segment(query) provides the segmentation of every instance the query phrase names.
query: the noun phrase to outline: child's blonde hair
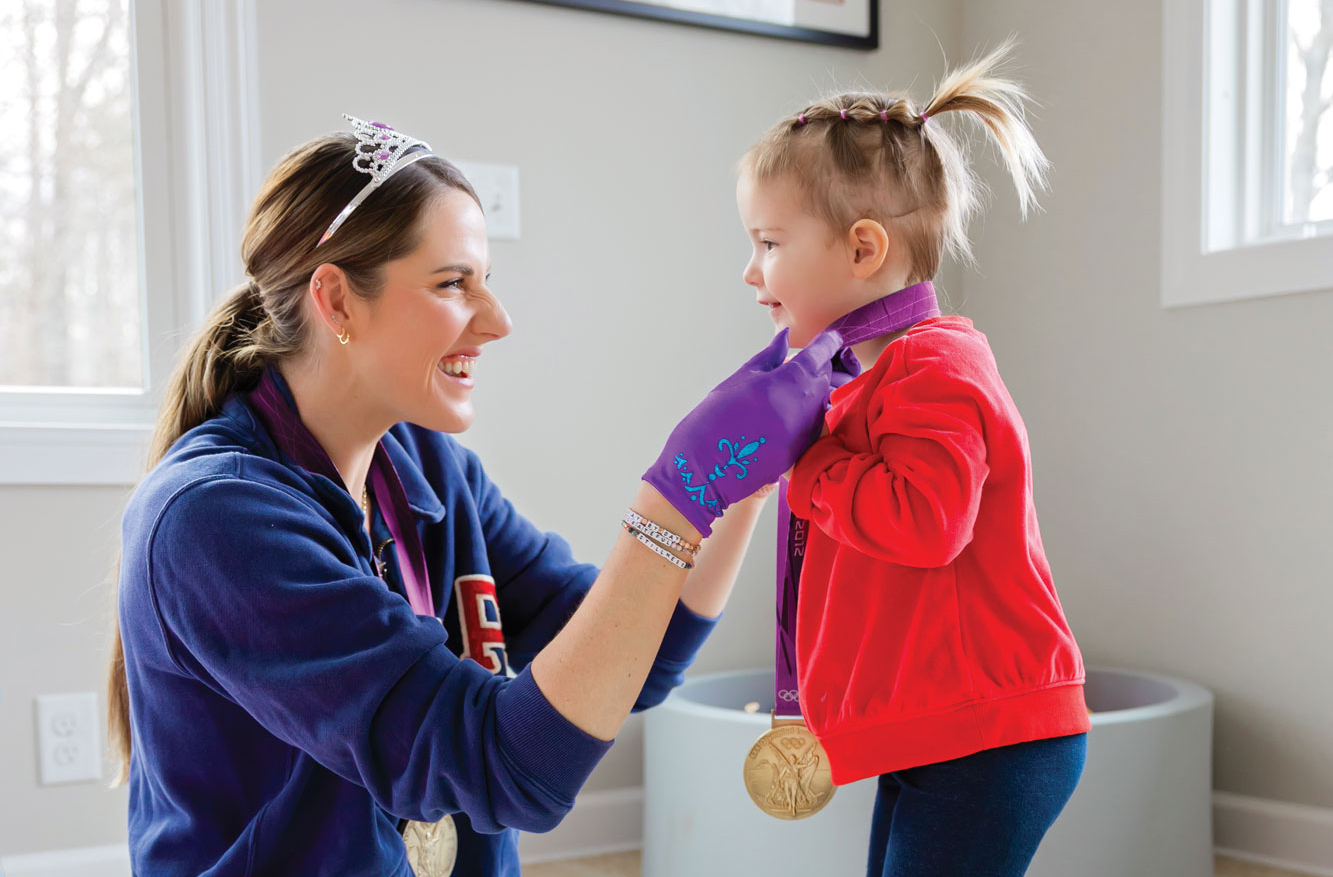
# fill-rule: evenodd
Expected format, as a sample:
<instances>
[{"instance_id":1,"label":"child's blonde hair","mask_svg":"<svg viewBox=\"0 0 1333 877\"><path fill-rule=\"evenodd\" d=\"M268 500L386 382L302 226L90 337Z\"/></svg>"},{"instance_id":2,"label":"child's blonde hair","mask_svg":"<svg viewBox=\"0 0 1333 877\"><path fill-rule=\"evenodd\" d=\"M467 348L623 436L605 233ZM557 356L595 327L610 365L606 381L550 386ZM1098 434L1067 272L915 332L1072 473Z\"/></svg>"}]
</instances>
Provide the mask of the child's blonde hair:
<instances>
[{"instance_id":1,"label":"child's blonde hair","mask_svg":"<svg viewBox=\"0 0 1333 877\"><path fill-rule=\"evenodd\" d=\"M779 122L743 157L742 170L760 182L781 178L795 181L802 189L809 209L839 234L863 217L878 221L906 249L912 263L908 284L934 278L944 251L963 261L972 260L966 227L979 201L980 183L969 168L962 145L935 120L941 113L960 112L981 123L999 150L1016 187L1023 216L1035 205L1035 192L1045 186L1044 176L1049 164L1028 127L1024 112L1029 98L1021 86L996 74L1013 47L1010 41L984 57L947 75L925 107L917 107L908 95L849 92L822 100Z\"/></svg>"}]
</instances>

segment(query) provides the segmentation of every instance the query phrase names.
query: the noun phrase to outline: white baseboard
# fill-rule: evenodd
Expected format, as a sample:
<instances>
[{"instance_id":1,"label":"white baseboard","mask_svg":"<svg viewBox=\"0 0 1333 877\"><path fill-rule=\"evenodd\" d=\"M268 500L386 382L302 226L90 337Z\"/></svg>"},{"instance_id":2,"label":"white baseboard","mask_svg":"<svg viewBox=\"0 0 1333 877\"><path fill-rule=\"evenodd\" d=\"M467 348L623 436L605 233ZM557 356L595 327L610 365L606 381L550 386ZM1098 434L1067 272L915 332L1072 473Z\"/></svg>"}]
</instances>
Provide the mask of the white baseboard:
<instances>
[{"instance_id":1,"label":"white baseboard","mask_svg":"<svg viewBox=\"0 0 1333 877\"><path fill-rule=\"evenodd\" d=\"M1333 877L1333 809L1294 804L1216 791L1213 796L1214 834L1215 849L1218 854L1269 866L1324 877Z\"/></svg>"},{"instance_id":2,"label":"white baseboard","mask_svg":"<svg viewBox=\"0 0 1333 877\"><path fill-rule=\"evenodd\" d=\"M581 793L574 807L558 827L546 834L523 834L520 838L520 857L524 864L605 854L641 848L643 832L643 787L625 788Z\"/></svg>"},{"instance_id":3,"label":"white baseboard","mask_svg":"<svg viewBox=\"0 0 1333 877\"><path fill-rule=\"evenodd\" d=\"M0 877L130 877L131 871L127 843L105 846L80 848L12 856L0 857Z\"/></svg>"},{"instance_id":4,"label":"white baseboard","mask_svg":"<svg viewBox=\"0 0 1333 877\"><path fill-rule=\"evenodd\" d=\"M1220 855L1323 877L1333 877L1333 808L1320 808L1215 791L1213 800L1215 850ZM559 826L547 834L523 834L519 845L522 861L532 863L610 853L639 848L642 844L643 791L641 787L586 792L580 796L577 805ZM129 877L128 846L121 844L15 856L0 857L0 877Z\"/></svg>"},{"instance_id":5,"label":"white baseboard","mask_svg":"<svg viewBox=\"0 0 1333 877\"><path fill-rule=\"evenodd\" d=\"M531 863L596 855L635 849L642 845L643 791L640 787L582 793L575 807L559 826L546 834L522 834L520 841L520 855L523 862ZM127 844L0 857L0 877L131 877Z\"/></svg>"}]
</instances>

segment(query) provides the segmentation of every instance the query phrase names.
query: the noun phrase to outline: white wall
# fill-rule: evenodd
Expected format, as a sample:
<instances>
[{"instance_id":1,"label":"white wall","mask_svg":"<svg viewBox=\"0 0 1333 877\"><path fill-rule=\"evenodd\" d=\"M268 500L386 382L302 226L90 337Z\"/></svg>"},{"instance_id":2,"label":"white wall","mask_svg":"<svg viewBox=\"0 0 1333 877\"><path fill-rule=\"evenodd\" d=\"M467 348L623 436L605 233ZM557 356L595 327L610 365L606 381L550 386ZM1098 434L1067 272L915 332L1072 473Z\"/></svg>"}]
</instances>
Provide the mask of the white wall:
<instances>
[{"instance_id":1,"label":"white wall","mask_svg":"<svg viewBox=\"0 0 1333 877\"><path fill-rule=\"evenodd\" d=\"M1328 328L1333 321L1333 295L1328 292L1174 310L1159 307L1161 148L1161 0L1127 0L1112 7L1093 0L965 0L962 45L992 44L1012 32L1021 35L1022 78L1043 104L1034 128L1056 167L1044 214L1020 226L1009 183L990 173L998 197L975 236L980 272L964 277L965 309L987 333L1031 433L1039 514L1058 589L1088 661L1178 674L1206 684L1217 694L1215 786L1232 793L1333 808L1333 701L1327 696L1333 646L1328 630L1333 608L1327 534L1333 519L1333 481Z\"/></svg>"},{"instance_id":2,"label":"white wall","mask_svg":"<svg viewBox=\"0 0 1333 877\"><path fill-rule=\"evenodd\" d=\"M864 53L504 0L263 0L259 6L260 86L265 165L307 138L342 127L341 112L389 121L455 158L518 164L521 173L523 240L495 243L493 283L516 322L513 336L487 350L479 373L478 424L464 439L481 452L493 477L530 517L569 536L579 556L599 562L610 548L625 503L674 422L715 382L769 338L768 319L739 278L748 247L735 214L732 168L744 149L784 112L826 88L860 81L884 87L927 82L942 71L938 40L952 53L960 26L956 1L909 0L884 6L881 51ZM31 699L40 693L100 689L108 618L104 579L118 535L119 488L0 488L0 552L9 559L0 635L0 856L123 841L126 795L95 786L37 787ZM727 616L695 666L701 671L761 665L771 659L772 511ZM641 782L639 723L634 721L590 783L589 789L631 788ZM643 373L672 377L667 389L642 390Z\"/></svg>"}]
</instances>

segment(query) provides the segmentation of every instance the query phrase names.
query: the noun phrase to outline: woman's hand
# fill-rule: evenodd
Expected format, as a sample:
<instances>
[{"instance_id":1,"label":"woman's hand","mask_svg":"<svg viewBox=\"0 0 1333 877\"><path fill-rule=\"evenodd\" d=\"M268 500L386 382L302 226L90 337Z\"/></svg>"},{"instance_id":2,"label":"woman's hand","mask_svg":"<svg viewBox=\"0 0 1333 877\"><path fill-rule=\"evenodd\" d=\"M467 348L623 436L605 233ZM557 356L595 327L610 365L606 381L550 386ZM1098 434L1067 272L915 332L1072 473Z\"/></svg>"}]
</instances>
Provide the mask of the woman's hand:
<instances>
[{"instance_id":1,"label":"woman's hand","mask_svg":"<svg viewBox=\"0 0 1333 877\"><path fill-rule=\"evenodd\" d=\"M569 621L531 663L532 675L543 695L560 714L587 733L603 741L614 738L639 696L679 598L694 613L711 618L722 611L764 503L739 501L773 491L778 477L804 452L818 432L833 379L831 361L842 342L838 336L822 336L785 364L786 331L714 390L675 428L660 459L646 475L631 505L635 511L690 542L697 542L729 502L739 503L718 526L717 538L702 547L689 574L649 551L627 534L622 533L597 579ZM691 464L688 470L676 463L679 458Z\"/></svg>"},{"instance_id":2,"label":"woman's hand","mask_svg":"<svg viewBox=\"0 0 1333 877\"><path fill-rule=\"evenodd\" d=\"M642 478L654 487L705 536L711 532L711 523L730 504L752 494L788 470L816 438L834 381L833 359L843 345L839 334L825 331L785 363L788 333L784 328L772 342L711 391L674 429L658 459Z\"/></svg>"},{"instance_id":3,"label":"woman's hand","mask_svg":"<svg viewBox=\"0 0 1333 877\"><path fill-rule=\"evenodd\" d=\"M830 432L826 420L823 425L822 430L819 436L821 439L830 435ZM790 481L793 475L795 463L784 473L782 477ZM777 483L769 486L768 491L770 493L778 487ZM763 495L767 496L768 492Z\"/></svg>"}]
</instances>

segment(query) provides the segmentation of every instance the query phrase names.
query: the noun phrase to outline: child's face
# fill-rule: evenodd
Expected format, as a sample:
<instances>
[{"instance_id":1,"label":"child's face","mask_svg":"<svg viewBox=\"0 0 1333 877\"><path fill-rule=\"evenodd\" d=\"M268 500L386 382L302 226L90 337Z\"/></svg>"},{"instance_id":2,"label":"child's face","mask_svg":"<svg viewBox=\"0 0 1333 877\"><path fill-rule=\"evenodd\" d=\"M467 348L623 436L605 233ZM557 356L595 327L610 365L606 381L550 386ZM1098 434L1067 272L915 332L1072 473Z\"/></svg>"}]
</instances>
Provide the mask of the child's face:
<instances>
[{"instance_id":1,"label":"child's face","mask_svg":"<svg viewBox=\"0 0 1333 877\"><path fill-rule=\"evenodd\" d=\"M769 308L776 329L790 327L790 347L803 347L833 321L859 306L847 246L839 236L831 235L825 221L804 211L800 190L790 180L755 181L748 172L743 172L736 188L739 213L754 248L743 275L744 282L756 288L758 303Z\"/></svg>"}]
</instances>

